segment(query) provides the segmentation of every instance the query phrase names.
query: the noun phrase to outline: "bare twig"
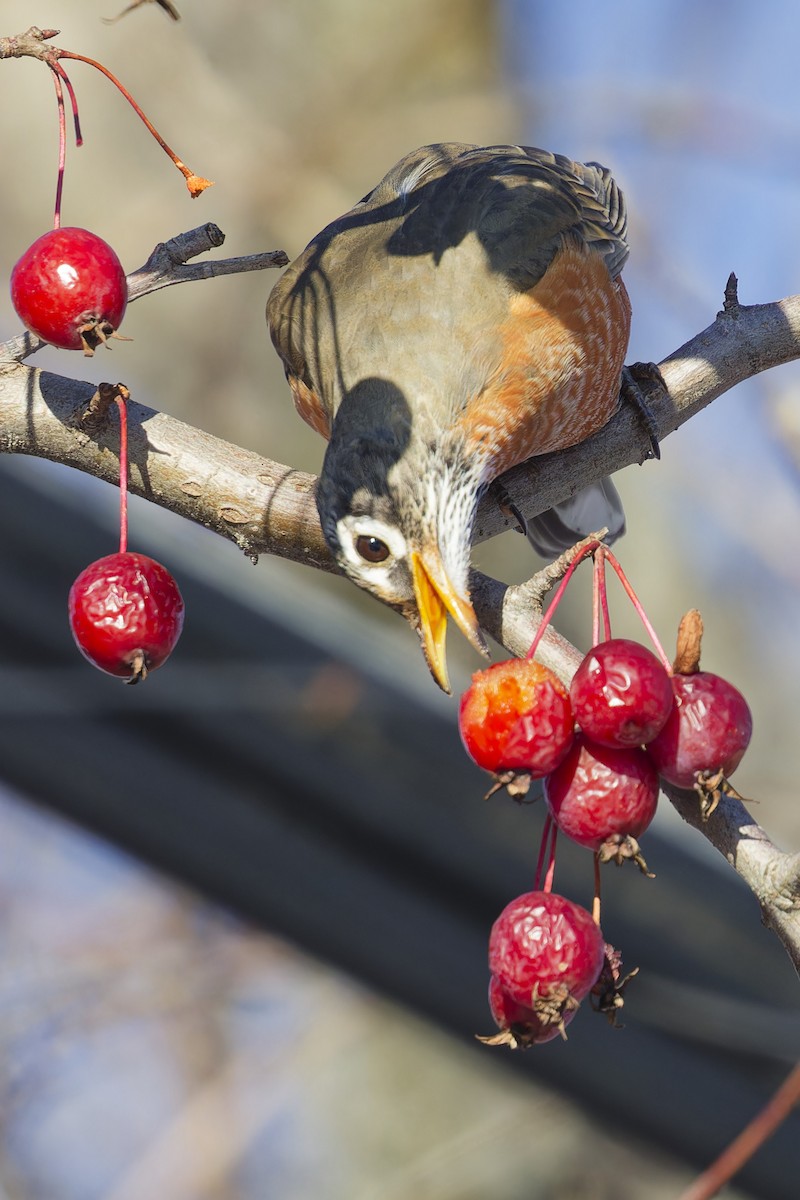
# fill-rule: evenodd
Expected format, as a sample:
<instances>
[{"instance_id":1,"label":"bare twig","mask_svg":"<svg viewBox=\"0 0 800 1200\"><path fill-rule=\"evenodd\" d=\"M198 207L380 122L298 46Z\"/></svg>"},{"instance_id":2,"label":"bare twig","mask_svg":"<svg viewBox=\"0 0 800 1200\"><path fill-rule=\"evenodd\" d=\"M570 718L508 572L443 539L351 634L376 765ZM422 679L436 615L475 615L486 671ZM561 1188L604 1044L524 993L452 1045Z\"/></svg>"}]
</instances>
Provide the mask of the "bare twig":
<instances>
[{"instance_id":1,"label":"bare twig","mask_svg":"<svg viewBox=\"0 0 800 1200\"><path fill-rule=\"evenodd\" d=\"M283 267L288 264L288 257L282 249L233 258L193 263L188 260L221 246L225 240L225 234L214 223L207 223L157 245L143 265L127 277L129 303L153 292L179 283L199 281L229 274ZM47 344L31 333L25 333L0 344L0 362L23 361Z\"/></svg>"},{"instance_id":2,"label":"bare twig","mask_svg":"<svg viewBox=\"0 0 800 1200\"><path fill-rule=\"evenodd\" d=\"M126 15L150 0L132 0L132 2L115 17L111 18L103 18L104 24L114 24ZM169 0L156 0L156 2L172 19L176 21L180 20L180 13Z\"/></svg>"},{"instance_id":3,"label":"bare twig","mask_svg":"<svg viewBox=\"0 0 800 1200\"><path fill-rule=\"evenodd\" d=\"M682 1195L679 1200L711 1200L720 1190L773 1134L800 1100L800 1063L792 1069L787 1078L761 1111L730 1144L712 1165L704 1171Z\"/></svg>"}]
</instances>

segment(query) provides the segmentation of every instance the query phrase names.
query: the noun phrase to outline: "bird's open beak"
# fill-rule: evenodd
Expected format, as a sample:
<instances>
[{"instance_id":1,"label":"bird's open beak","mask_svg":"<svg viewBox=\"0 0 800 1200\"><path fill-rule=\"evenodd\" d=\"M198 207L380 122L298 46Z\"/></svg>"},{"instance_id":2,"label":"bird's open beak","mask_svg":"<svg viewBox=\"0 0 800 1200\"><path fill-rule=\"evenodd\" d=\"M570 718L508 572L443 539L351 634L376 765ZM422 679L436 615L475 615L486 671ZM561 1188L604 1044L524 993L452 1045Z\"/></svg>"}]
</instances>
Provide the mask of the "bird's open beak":
<instances>
[{"instance_id":1,"label":"bird's open beak","mask_svg":"<svg viewBox=\"0 0 800 1200\"><path fill-rule=\"evenodd\" d=\"M424 654L430 670L438 685L449 695L450 691L446 660L446 624L448 611L474 648L484 655L488 652L470 598L459 595L448 578L437 550L423 554L415 552L411 555L412 575Z\"/></svg>"}]
</instances>

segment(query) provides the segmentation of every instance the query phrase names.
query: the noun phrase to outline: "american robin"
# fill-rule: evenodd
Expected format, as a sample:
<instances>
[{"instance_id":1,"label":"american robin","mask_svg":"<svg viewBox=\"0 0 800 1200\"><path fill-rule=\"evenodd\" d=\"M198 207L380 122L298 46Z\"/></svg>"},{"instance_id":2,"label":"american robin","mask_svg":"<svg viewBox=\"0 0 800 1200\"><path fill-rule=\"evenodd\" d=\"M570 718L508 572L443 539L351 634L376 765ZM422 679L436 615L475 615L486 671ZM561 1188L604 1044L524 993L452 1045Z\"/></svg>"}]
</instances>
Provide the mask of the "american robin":
<instances>
[{"instance_id":1,"label":"american robin","mask_svg":"<svg viewBox=\"0 0 800 1200\"><path fill-rule=\"evenodd\" d=\"M425 146L404 157L361 202L318 234L280 279L268 299L267 320L301 416L328 441L316 495L322 528L338 564L353 581L402 613L417 630L432 675L448 691L445 646L447 612L477 650L486 650L468 590L472 525L482 491L501 473L530 457L577 444L601 428L616 408L630 325L630 304L620 273L628 255L624 199L608 170L531 147L448 144ZM541 524L547 547L574 542L575 511L587 497L577 497ZM590 528L623 521L617 493L606 480L590 494L603 511L592 514Z\"/></svg>"}]
</instances>

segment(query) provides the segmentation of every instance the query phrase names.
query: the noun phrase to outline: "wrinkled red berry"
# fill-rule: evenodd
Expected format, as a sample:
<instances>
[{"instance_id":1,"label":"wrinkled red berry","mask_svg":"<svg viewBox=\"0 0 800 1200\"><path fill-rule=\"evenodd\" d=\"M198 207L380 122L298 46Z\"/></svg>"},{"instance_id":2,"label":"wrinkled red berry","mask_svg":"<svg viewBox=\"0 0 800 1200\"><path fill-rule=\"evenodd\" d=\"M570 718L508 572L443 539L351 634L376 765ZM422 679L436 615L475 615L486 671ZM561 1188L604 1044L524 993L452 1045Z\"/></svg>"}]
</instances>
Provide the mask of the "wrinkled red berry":
<instances>
[{"instance_id":1,"label":"wrinkled red berry","mask_svg":"<svg viewBox=\"0 0 800 1200\"><path fill-rule=\"evenodd\" d=\"M544 795L558 828L580 845L597 850L611 838L638 838L655 816L659 789L657 772L645 751L637 747L626 749L607 747L592 742L583 735L578 735L572 748L562 763L544 780Z\"/></svg>"},{"instance_id":2,"label":"wrinkled red berry","mask_svg":"<svg viewBox=\"0 0 800 1200\"><path fill-rule=\"evenodd\" d=\"M510 1000L534 1010L540 1017L544 1017L542 1006L550 1002L563 1012L574 1007L589 992L599 976L604 957L604 941L601 931L589 912L573 902L557 894L535 891L520 895L503 910L494 923L489 940L489 967L499 986Z\"/></svg>"},{"instance_id":3,"label":"wrinkled red berry","mask_svg":"<svg viewBox=\"0 0 800 1200\"><path fill-rule=\"evenodd\" d=\"M575 717L583 732L594 741L608 746L633 747L648 743L662 728L672 710L673 698L670 676L656 656L643 645L629 639L615 638L597 644L584 658L572 680L570 695Z\"/></svg>"},{"instance_id":4,"label":"wrinkled red berry","mask_svg":"<svg viewBox=\"0 0 800 1200\"><path fill-rule=\"evenodd\" d=\"M491 772L518 770L539 778L552 770L565 755L574 738L574 721L568 691L554 673L540 663L522 659L510 659L473 674L472 684L462 696L459 713L459 726L463 743L468 753L478 765Z\"/></svg>"},{"instance_id":5,"label":"wrinkled red berry","mask_svg":"<svg viewBox=\"0 0 800 1200\"><path fill-rule=\"evenodd\" d=\"M688 675L675 675L672 680L675 702L671 713L662 731L648 746L648 752L659 772L667 782L682 788L693 787L698 771L722 772L726 777L732 774L743 757L752 733L752 716L744 697L735 687L717 675L707 672L698 672Z\"/></svg>"},{"instance_id":6,"label":"wrinkled red berry","mask_svg":"<svg viewBox=\"0 0 800 1200\"><path fill-rule=\"evenodd\" d=\"M162 664L174 648L183 627L184 604L175 580L165 567L147 556L127 551L104 557L92 563L77 577L70 590L68 603L70 626L77 645L87 660L103 671L134 683Z\"/></svg>"},{"instance_id":7,"label":"wrinkled red berry","mask_svg":"<svg viewBox=\"0 0 800 1200\"><path fill-rule=\"evenodd\" d=\"M13 269L11 277L11 297L16 312L28 329L37 336L60 348L84 351L88 355L118 329L125 312L128 295L125 273L116 253L105 241L87 230L75 227L63 227L46 232L26 250Z\"/></svg>"}]
</instances>

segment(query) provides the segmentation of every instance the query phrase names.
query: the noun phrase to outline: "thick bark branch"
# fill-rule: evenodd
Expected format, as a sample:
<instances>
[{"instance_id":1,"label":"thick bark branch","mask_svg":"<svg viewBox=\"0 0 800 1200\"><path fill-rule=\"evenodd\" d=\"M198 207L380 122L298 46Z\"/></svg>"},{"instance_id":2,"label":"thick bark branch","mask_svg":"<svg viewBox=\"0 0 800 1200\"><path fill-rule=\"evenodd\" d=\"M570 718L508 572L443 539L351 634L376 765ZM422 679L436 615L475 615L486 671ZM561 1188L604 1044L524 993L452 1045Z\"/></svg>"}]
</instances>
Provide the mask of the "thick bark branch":
<instances>
[{"instance_id":1,"label":"thick bark branch","mask_svg":"<svg viewBox=\"0 0 800 1200\"><path fill-rule=\"evenodd\" d=\"M329 571L335 569L321 533L314 499L315 477L263 458L132 401L129 406L131 490L234 541L248 555L271 553ZM632 368L649 404L660 441L724 392L757 373L800 357L800 295L766 305L739 306L733 278L726 290L725 306L711 325L662 362L659 369ZM20 361L38 347L28 334L0 347L0 451L29 454L57 461L115 483L118 475L118 434L114 419L89 435L80 418L96 388L34 369ZM737 799L725 795L708 821L702 822L697 797L670 790L670 797L681 815L714 845L753 889L768 924L783 941L795 965L800 971L800 856L780 852ZM563 452L538 458L509 472L502 481L513 503L525 517L532 517L600 477L651 456L649 433L634 408L623 405L604 429L587 442ZM514 588L475 573L472 580L475 605L482 626L512 653L524 654L531 642L539 617L542 590L540 578ZM187 267L186 259L219 243L216 227L207 226L158 247L146 265L130 279L133 297L187 279L282 264L280 253ZM549 629L540 654L563 678L569 678L580 660L579 651ZM476 540L488 538L508 527L510 521L489 495L479 509Z\"/></svg>"}]
</instances>

